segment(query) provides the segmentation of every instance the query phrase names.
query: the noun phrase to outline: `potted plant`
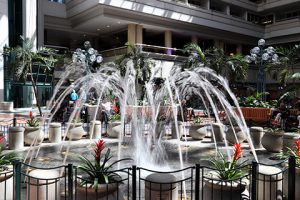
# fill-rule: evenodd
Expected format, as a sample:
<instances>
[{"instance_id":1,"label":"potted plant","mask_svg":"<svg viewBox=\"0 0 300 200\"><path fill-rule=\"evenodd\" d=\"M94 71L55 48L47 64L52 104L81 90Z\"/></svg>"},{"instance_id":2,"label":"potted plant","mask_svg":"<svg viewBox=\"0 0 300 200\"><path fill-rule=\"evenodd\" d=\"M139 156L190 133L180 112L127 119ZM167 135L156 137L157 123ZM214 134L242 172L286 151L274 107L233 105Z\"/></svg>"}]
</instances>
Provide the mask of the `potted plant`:
<instances>
[{"instance_id":1,"label":"potted plant","mask_svg":"<svg viewBox=\"0 0 300 200\"><path fill-rule=\"evenodd\" d=\"M96 143L96 145L93 149L94 155L93 153L94 160L92 161L81 155L79 155L79 160L80 158L81 163L78 167L79 172L83 172L83 173L77 186L77 199L99 199L104 197L117 191L119 186L122 182L121 176L112 170L113 166L119 162L127 160L132 160L127 158L121 159L108 164L112 156L110 156L110 147L104 154L102 153L105 148L103 139L99 139Z\"/></svg>"},{"instance_id":2,"label":"potted plant","mask_svg":"<svg viewBox=\"0 0 300 200\"><path fill-rule=\"evenodd\" d=\"M204 176L204 186L203 190L204 196L207 199L219 200L222 197L223 200L232 199L230 200L240 199L241 194L246 190L246 186L249 184L249 180L245 177L248 175L247 170L246 160L240 163L239 164L239 160L242 156L242 152L241 145L237 143L238 144L234 144L234 152L233 157L228 161L223 154L218 151L218 157L210 160L214 169Z\"/></svg>"},{"instance_id":3,"label":"potted plant","mask_svg":"<svg viewBox=\"0 0 300 200\"><path fill-rule=\"evenodd\" d=\"M275 119L272 126L271 127L264 130L265 132L264 136L262 138L262 144L265 149L270 152L277 153L281 152L281 151L283 147L283 139L284 131L279 127L276 119Z\"/></svg>"},{"instance_id":4,"label":"potted plant","mask_svg":"<svg viewBox=\"0 0 300 200\"><path fill-rule=\"evenodd\" d=\"M0 139L1 146L0 149L0 193L4 195L2 197L5 199L13 199L13 170L12 163L15 159L16 160L20 158L14 153L9 153L5 154L2 152L2 144L5 143L5 136L1 136ZM5 145L5 144L3 145L4 147Z\"/></svg>"},{"instance_id":5,"label":"potted plant","mask_svg":"<svg viewBox=\"0 0 300 200\"><path fill-rule=\"evenodd\" d=\"M196 116L198 117L195 117L192 124L190 124L189 131L189 135L194 139L198 140L202 140L206 135L207 131L206 132L206 127L204 127L203 121L200 116ZM203 127L205 128L202 128ZM200 129L202 130L199 130Z\"/></svg>"},{"instance_id":6,"label":"potted plant","mask_svg":"<svg viewBox=\"0 0 300 200\"><path fill-rule=\"evenodd\" d=\"M29 118L26 122L26 124L24 134L24 140L25 144L30 145L33 143L33 145L38 145L43 142L44 136L44 132L41 130L38 119L36 119L33 115L32 111L30 111L29 114Z\"/></svg>"}]
</instances>

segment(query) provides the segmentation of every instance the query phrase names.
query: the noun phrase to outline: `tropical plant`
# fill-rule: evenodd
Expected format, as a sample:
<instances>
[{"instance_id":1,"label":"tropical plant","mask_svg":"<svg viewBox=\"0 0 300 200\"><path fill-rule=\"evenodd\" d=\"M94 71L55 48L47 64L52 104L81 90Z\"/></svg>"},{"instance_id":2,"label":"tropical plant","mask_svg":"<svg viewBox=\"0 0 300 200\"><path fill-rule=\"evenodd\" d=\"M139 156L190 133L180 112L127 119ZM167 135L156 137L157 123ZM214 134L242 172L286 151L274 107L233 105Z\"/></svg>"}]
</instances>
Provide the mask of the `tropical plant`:
<instances>
[{"instance_id":1,"label":"tropical plant","mask_svg":"<svg viewBox=\"0 0 300 200\"><path fill-rule=\"evenodd\" d=\"M187 61L183 63L184 68L191 68L198 67L199 64L204 63L205 59L205 56L202 50L197 44L193 43L190 43L186 45L185 44L183 52L188 54L189 55Z\"/></svg>"},{"instance_id":2,"label":"tropical plant","mask_svg":"<svg viewBox=\"0 0 300 200\"><path fill-rule=\"evenodd\" d=\"M34 46L32 41L28 38L23 37L25 36L20 36L22 43L22 47L20 46L11 49L10 52L14 54L16 57L15 63L12 66L11 72L12 72L17 80L22 80L26 81L27 76L29 75L30 77L36 100L36 104L38 108L40 116L41 114L42 116L41 106L40 108L39 101L37 91L37 89L35 81L33 77L33 62L38 63L42 63L46 66L45 70L49 70L53 67L55 62L58 61L53 57L54 53L52 50L48 49L41 49L41 51L35 52L33 50ZM48 51L48 56L44 56L45 51Z\"/></svg>"},{"instance_id":3,"label":"tropical plant","mask_svg":"<svg viewBox=\"0 0 300 200\"><path fill-rule=\"evenodd\" d=\"M239 98L239 105L245 107L258 107L269 108L272 106L269 103L261 100L263 95L264 94L268 94L266 91L265 93L256 93L255 95L242 98Z\"/></svg>"},{"instance_id":4,"label":"tropical plant","mask_svg":"<svg viewBox=\"0 0 300 200\"><path fill-rule=\"evenodd\" d=\"M16 160L20 159L17 154L13 152L11 153L4 154L2 153L2 149L0 146L0 172L5 170L7 169L7 165L11 165L14 160ZM1 136L0 139L0 143L2 143L4 141L5 137L6 136Z\"/></svg>"},{"instance_id":5,"label":"tropical plant","mask_svg":"<svg viewBox=\"0 0 300 200\"><path fill-rule=\"evenodd\" d=\"M200 116L196 116L198 117L194 118L193 123L196 124L201 124L203 121L201 117Z\"/></svg>"},{"instance_id":6,"label":"tropical plant","mask_svg":"<svg viewBox=\"0 0 300 200\"><path fill-rule=\"evenodd\" d=\"M115 113L111 115L110 114L109 120L114 121L119 121L121 119L121 115L119 113Z\"/></svg>"},{"instance_id":7,"label":"tropical plant","mask_svg":"<svg viewBox=\"0 0 300 200\"><path fill-rule=\"evenodd\" d=\"M234 144L234 153L233 157L231 161L228 161L222 153L218 151L219 158L212 158L210 161L216 170L219 179L220 178L222 180L235 180L241 177L245 174L244 171L246 167L245 163L246 163L247 160L241 163L238 163L238 160L242 157L242 153L241 144L237 144Z\"/></svg>"},{"instance_id":8,"label":"tropical plant","mask_svg":"<svg viewBox=\"0 0 300 200\"><path fill-rule=\"evenodd\" d=\"M38 127L39 126L39 122L33 115L32 111L30 111L29 116L29 118L26 122L27 126L30 127Z\"/></svg>"},{"instance_id":9,"label":"tropical plant","mask_svg":"<svg viewBox=\"0 0 300 200\"><path fill-rule=\"evenodd\" d=\"M300 45L293 45L295 46L289 48L281 47L276 48L276 52L279 56L279 58L277 62L270 63L267 67L267 71L271 74L274 79L279 80L281 84L285 87L286 87L288 81L291 80L300 80L300 74L299 72L295 72L295 65L300 62Z\"/></svg>"},{"instance_id":10,"label":"tropical plant","mask_svg":"<svg viewBox=\"0 0 300 200\"><path fill-rule=\"evenodd\" d=\"M296 163L299 167L300 165L300 140L296 140L298 141L295 141L296 150L293 150L288 147L287 146L288 150L288 155L293 156L296 158Z\"/></svg>"},{"instance_id":11,"label":"tropical plant","mask_svg":"<svg viewBox=\"0 0 300 200\"><path fill-rule=\"evenodd\" d=\"M88 179L83 179L82 185L89 183L92 184L92 188L96 189L98 188L98 184L104 184L113 183L117 181L119 181L120 177L121 176L116 173L111 171L113 166L118 163L122 161L128 160L132 160L127 158L115 161L108 165L108 163L112 157L111 155L110 157L110 148L107 149L106 153L102 154L102 152L105 148L103 139L99 139L96 143L96 145L93 150L94 161L90 161L85 157L81 155L78 155L81 162L81 163L78 168L80 170L86 173L88 177L86 178Z\"/></svg>"},{"instance_id":12,"label":"tropical plant","mask_svg":"<svg viewBox=\"0 0 300 200\"><path fill-rule=\"evenodd\" d=\"M232 82L238 80L243 80L247 78L247 76L248 64L244 58L245 57L240 54L232 54L228 57L221 48L220 48L213 47L208 49L204 52L205 56L205 66L206 66L216 71L217 74L220 74L226 76L230 82Z\"/></svg>"},{"instance_id":13,"label":"tropical plant","mask_svg":"<svg viewBox=\"0 0 300 200\"><path fill-rule=\"evenodd\" d=\"M139 83L142 87L141 99L143 99L144 95L144 90L145 90L144 86L146 82L148 82L151 76L151 69L154 64L153 60L146 57L142 54L142 48L139 46L134 45L126 42L125 46L129 49L128 53L122 56L118 59L115 62L116 65L120 72L121 76L123 76L124 78L127 68L127 62L132 59L134 69L135 69L136 76L135 78L137 83Z\"/></svg>"}]
</instances>

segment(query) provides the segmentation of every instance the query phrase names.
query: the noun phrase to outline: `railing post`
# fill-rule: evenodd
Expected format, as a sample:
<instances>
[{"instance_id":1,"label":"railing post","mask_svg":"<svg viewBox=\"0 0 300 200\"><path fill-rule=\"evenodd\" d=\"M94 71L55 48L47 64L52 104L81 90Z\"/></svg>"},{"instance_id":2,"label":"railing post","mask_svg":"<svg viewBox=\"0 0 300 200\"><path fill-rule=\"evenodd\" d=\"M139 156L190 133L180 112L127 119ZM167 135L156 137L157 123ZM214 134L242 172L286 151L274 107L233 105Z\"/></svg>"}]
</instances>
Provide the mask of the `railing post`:
<instances>
[{"instance_id":1,"label":"railing post","mask_svg":"<svg viewBox=\"0 0 300 200\"><path fill-rule=\"evenodd\" d=\"M137 169L135 165L133 165L132 168L132 200L136 200L136 173Z\"/></svg>"},{"instance_id":2,"label":"railing post","mask_svg":"<svg viewBox=\"0 0 300 200\"><path fill-rule=\"evenodd\" d=\"M17 123L17 121L15 117L13 119L13 126L15 127Z\"/></svg>"},{"instance_id":3,"label":"railing post","mask_svg":"<svg viewBox=\"0 0 300 200\"><path fill-rule=\"evenodd\" d=\"M250 181L252 181L251 185L252 183L251 194L251 200L256 200L257 192L257 177L258 167L258 163L255 161L253 161L252 164L252 180Z\"/></svg>"},{"instance_id":4,"label":"railing post","mask_svg":"<svg viewBox=\"0 0 300 200\"><path fill-rule=\"evenodd\" d=\"M68 168L67 166L68 170L68 199L71 200L73 199L73 166L72 164L68 164Z\"/></svg>"},{"instance_id":5,"label":"railing post","mask_svg":"<svg viewBox=\"0 0 300 200\"><path fill-rule=\"evenodd\" d=\"M198 164L196 164L195 179L195 200L200 200L200 165Z\"/></svg>"},{"instance_id":6,"label":"railing post","mask_svg":"<svg viewBox=\"0 0 300 200\"><path fill-rule=\"evenodd\" d=\"M16 160L13 162L14 172L15 185L14 190L15 188L14 194L15 196L15 200L21 200L21 162L18 160Z\"/></svg>"},{"instance_id":7,"label":"railing post","mask_svg":"<svg viewBox=\"0 0 300 200\"><path fill-rule=\"evenodd\" d=\"M295 180L296 182L295 178L296 164L296 160L294 156L290 156L289 159L288 177L288 200L295 200Z\"/></svg>"}]
</instances>

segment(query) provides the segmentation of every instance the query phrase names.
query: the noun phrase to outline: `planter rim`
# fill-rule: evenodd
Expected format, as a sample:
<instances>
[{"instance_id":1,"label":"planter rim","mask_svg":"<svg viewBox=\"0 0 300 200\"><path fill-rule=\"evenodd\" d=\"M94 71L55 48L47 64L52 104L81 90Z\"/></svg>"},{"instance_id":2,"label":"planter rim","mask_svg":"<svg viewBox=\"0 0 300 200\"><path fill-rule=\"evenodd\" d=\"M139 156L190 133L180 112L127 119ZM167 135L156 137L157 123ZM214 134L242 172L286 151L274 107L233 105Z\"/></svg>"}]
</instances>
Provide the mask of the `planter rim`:
<instances>
[{"instance_id":1,"label":"planter rim","mask_svg":"<svg viewBox=\"0 0 300 200\"><path fill-rule=\"evenodd\" d=\"M16 127L9 127L9 131L18 132L24 131L26 129L24 127L20 127L14 126Z\"/></svg>"},{"instance_id":2,"label":"planter rim","mask_svg":"<svg viewBox=\"0 0 300 200\"><path fill-rule=\"evenodd\" d=\"M57 122L53 122L49 124L49 127L56 128L61 127L61 123Z\"/></svg>"}]
</instances>

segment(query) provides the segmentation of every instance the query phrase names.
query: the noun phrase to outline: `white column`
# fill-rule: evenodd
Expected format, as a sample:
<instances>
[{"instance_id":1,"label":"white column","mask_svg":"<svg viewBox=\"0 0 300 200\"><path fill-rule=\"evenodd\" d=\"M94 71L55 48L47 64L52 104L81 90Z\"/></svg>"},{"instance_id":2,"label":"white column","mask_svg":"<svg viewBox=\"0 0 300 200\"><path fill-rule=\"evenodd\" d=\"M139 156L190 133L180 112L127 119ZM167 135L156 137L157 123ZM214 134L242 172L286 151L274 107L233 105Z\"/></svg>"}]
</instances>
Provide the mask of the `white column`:
<instances>
[{"instance_id":1,"label":"white column","mask_svg":"<svg viewBox=\"0 0 300 200\"><path fill-rule=\"evenodd\" d=\"M0 0L0 25L1 29L0 34L0 101L3 101L4 99L4 62L2 54L3 50L3 48L6 44L8 47L9 40L9 36L8 29L9 31L8 22L8 0Z\"/></svg>"},{"instance_id":2,"label":"white column","mask_svg":"<svg viewBox=\"0 0 300 200\"><path fill-rule=\"evenodd\" d=\"M170 30L166 30L168 31L165 31L165 38L164 43L165 41L165 47L173 48L172 47L172 32ZM168 55L172 55L172 51L173 50L169 49L164 53L167 53Z\"/></svg>"},{"instance_id":3,"label":"white column","mask_svg":"<svg viewBox=\"0 0 300 200\"><path fill-rule=\"evenodd\" d=\"M136 24L136 43L142 44L143 42L143 26L138 24L137 26Z\"/></svg>"},{"instance_id":4,"label":"white column","mask_svg":"<svg viewBox=\"0 0 300 200\"><path fill-rule=\"evenodd\" d=\"M133 45L136 43L136 25L134 24L128 24L128 42Z\"/></svg>"},{"instance_id":5,"label":"white column","mask_svg":"<svg viewBox=\"0 0 300 200\"><path fill-rule=\"evenodd\" d=\"M36 0L24 0L22 1L23 5L23 35L27 38L31 39L34 45L34 50L36 50L37 44L37 29L36 25L37 21L37 5Z\"/></svg>"}]
</instances>

